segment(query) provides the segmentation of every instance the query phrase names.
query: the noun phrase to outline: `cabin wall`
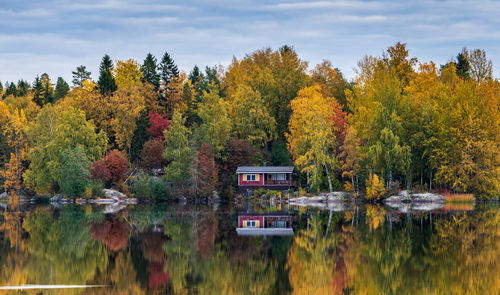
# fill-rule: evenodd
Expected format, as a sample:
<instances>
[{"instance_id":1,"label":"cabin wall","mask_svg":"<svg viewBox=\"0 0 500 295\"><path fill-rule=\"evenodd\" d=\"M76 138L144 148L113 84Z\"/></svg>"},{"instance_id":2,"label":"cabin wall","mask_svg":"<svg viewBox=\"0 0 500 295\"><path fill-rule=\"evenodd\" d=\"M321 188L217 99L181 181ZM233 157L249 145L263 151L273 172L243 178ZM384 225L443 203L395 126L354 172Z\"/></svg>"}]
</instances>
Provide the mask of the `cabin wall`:
<instances>
[{"instance_id":1,"label":"cabin wall","mask_svg":"<svg viewBox=\"0 0 500 295\"><path fill-rule=\"evenodd\" d=\"M244 175L247 175L245 174L238 174L239 180L239 185L246 185L255 186L259 186L264 184L264 175L262 174L255 173L253 174L259 175L259 179L255 181L245 181L244 179ZM249 173L247 174L252 174L253 173Z\"/></svg>"}]
</instances>

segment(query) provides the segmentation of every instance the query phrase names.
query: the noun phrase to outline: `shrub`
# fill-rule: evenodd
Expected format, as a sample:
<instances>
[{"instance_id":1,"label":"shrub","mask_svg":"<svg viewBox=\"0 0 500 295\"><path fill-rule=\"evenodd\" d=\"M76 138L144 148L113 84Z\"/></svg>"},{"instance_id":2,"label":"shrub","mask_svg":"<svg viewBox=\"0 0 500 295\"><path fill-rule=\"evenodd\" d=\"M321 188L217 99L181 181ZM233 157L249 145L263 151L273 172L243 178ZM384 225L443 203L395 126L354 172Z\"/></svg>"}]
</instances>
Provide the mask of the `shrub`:
<instances>
[{"instance_id":1,"label":"shrub","mask_svg":"<svg viewBox=\"0 0 500 295\"><path fill-rule=\"evenodd\" d=\"M366 188L366 199L371 200L380 200L386 192L383 181L380 181L379 176L378 178L377 174L372 174L374 175L370 175Z\"/></svg>"},{"instance_id":2,"label":"shrub","mask_svg":"<svg viewBox=\"0 0 500 295\"><path fill-rule=\"evenodd\" d=\"M466 193L460 194L456 194L444 193L443 196L445 197L445 201L448 202L474 202L475 199L473 194L464 194Z\"/></svg>"},{"instance_id":3,"label":"shrub","mask_svg":"<svg viewBox=\"0 0 500 295\"><path fill-rule=\"evenodd\" d=\"M158 138L162 140L164 140L164 135L163 131L168 129L170 124L168 120L158 113L150 112L149 114L149 118L150 126L147 131L150 133L153 138Z\"/></svg>"},{"instance_id":4,"label":"shrub","mask_svg":"<svg viewBox=\"0 0 500 295\"><path fill-rule=\"evenodd\" d=\"M131 190L135 197L139 198L162 199L167 199L167 186L163 178L154 177L144 174L140 174L135 177L132 185Z\"/></svg>"},{"instance_id":5,"label":"shrub","mask_svg":"<svg viewBox=\"0 0 500 295\"><path fill-rule=\"evenodd\" d=\"M128 161L126 157L121 152L117 150L112 150L109 154L99 161L95 161L92 165L91 173L92 179L100 181L107 186L109 186L114 183L118 183L122 181L126 178L127 174L128 166Z\"/></svg>"},{"instance_id":6,"label":"shrub","mask_svg":"<svg viewBox=\"0 0 500 295\"><path fill-rule=\"evenodd\" d=\"M253 194L254 197L259 197L266 194L267 192L267 190L263 188L259 188L255 190Z\"/></svg>"}]
</instances>

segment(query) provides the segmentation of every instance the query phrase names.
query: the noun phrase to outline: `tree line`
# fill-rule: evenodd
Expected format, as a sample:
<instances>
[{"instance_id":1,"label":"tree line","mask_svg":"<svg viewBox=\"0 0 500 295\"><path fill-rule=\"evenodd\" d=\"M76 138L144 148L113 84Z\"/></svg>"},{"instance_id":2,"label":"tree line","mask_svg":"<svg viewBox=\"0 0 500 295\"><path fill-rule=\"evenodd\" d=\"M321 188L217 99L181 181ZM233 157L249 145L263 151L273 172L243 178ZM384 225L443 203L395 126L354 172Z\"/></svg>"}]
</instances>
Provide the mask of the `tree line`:
<instances>
[{"instance_id":1,"label":"tree line","mask_svg":"<svg viewBox=\"0 0 500 295\"><path fill-rule=\"evenodd\" d=\"M379 56L365 56L359 61L354 79L350 81L329 61L325 60L313 68L291 47L286 45L276 50L266 48L252 52L239 59L235 57L226 69L221 66L207 67L203 70L196 66L188 73L179 70L169 52L159 60L149 53L141 64L133 59L113 61L107 54L102 59L96 80L83 64L73 71L72 87L59 76L55 85L47 74L36 77L32 85L24 80L0 85L0 106L0 163L4 190L16 190L23 187L42 193L62 192L68 196L95 195L102 187L116 186L122 190L153 197L167 193L165 179L178 194L209 195L215 190L233 192L237 183L234 171L240 165L295 165L299 182L313 191L343 189L378 199L388 190L409 188L472 192L487 198L496 198L500 190L499 111L500 83L492 74L492 64L484 51L463 49L457 56L439 67L433 62L421 63L409 54L405 44L396 43ZM123 183L129 172L136 168L140 171L130 187ZM160 167L165 169L165 178L152 177Z\"/></svg>"}]
</instances>

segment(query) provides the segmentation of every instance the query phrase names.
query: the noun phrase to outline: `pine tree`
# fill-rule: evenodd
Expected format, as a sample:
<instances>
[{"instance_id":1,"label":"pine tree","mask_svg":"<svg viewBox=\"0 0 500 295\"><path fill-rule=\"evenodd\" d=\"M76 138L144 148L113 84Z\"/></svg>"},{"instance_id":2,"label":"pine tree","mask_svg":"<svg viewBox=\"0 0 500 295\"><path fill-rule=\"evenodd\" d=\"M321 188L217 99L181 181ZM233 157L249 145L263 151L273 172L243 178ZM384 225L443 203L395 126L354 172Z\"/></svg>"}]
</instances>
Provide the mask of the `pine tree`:
<instances>
[{"instance_id":1,"label":"pine tree","mask_svg":"<svg viewBox=\"0 0 500 295\"><path fill-rule=\"evenodd\" d=\"M131 145L130 153L131 163L137 160L143 148L144 143L149 139L150 135L148 131L150 127L150 123L147 111L143 110L140 115L136 122L136 128L133 135Z\"/></svg>"},{"instance_id":2,"label":"pine tree","mask_svg":"<svg viewBox=\"0 0 500 295\"><path fill-rule=\"evenodd\" d=\"M43 87L42 82L39 76L38 75L35 79L35 82L34 80L32 88L33 90L33 101L40 106L43 106L43 99L42 95ZM13 84L12 82L11 85Z\"/></svg>"},{"instance_id":3,"label":"pine tree","mask_svg":"<svg viewBox=\"0 0 500 295\"><path fill-rule=\"evenodd\" d=\"M91 79L90 78L91 72L90 72L86 70L86 66L82 65L78 66L80 67L77 67L76 71L72 71L73 77L74 79L72 80L73 86L78 87L82 87L82 85L83 81Z\"/></svg>"},{"instance_id":4,"label":"pine tree","mask_svg":"<svg viewBox=\"0 0 500 295\"><path fill-rule=\"evenodd\" d=\"M150 53L146 56L146 57L142 66L143 75L142 80L144 82L148 82L154 86L155 90L158 90L160 85L160 75L158 72L158 67L156 58Z\"/></svg>"},{"instance_id":5,"label":"pine tree","mask_svg":"<svg viewBox=\"0 0 500 295\"><path fill-rule=\"evenodd\" d=\"M166 51L159 66L160 71L161 79L165 84L166 85L168 85L173 77L178 77L179 75L179 71L177 66L174 62L174 61Z\"/></svg>"},{"instance_id":6,"label":"pine tree","mask_svg":"<svg viewBox=\"0 0 500 295\"><path fill-rule=\"evenodd\" d=\"M106 54L103 58L101 62L99 70L100 72L98 83L98 88L103 95L109 95L117 89L116 81L115 80L112 74L113 64L113 63L109 55Z\"/></svg>"},{"instance_id":7,"label":"pine tree","mask_svg":"<svg viewBox=\"0 0 500 295\"><path fill-rule=\"evenodd\" d=\"M65 97L69 90L70 89L68 84L62 77L58 77L55 89L54 100L56 101L60 99Z\"/></svg>"},{"instance_id":8,"label":"pine tree","mask_svg":"<svg viewBox=\"0 0 500 295\"><path fill-rule=\"evenodd\" d=\"M30 86L28 82L24 80L19 80L17 85L16 96L20 97L23 96L27 95L29 90Z\"/></svg>"},{"instance_id":9,"label":"pine tree","mask_svg":"<svg viewBox=\"0 0 500 295\"><path fill-rule=\"evenodd\" d=\"M15 83L13 83L13 82L9 84L10 83L6 82L6 87L5 85L6 90L4 96L4 98L10 95L15 96L16 96L17 89Z\"/></svg>"},{"instance_id":10,"label":"pine tree","mask_svg":"<svg viewBox=\"0 0 500 295\"><path fill-rule=\"evenodd\" d=\"M0 95L3 91L3 86L0 80Z\"/></svg>"},{"instance_id":11,"label":"pine tree","mask_svg":"<svg viewBox=\"0 0 500 295\"><path fill-rule=\"evenodd\" d=\"M467 56L467 51L465 48L457 55L456 70L456 74L464 80L470 78L470 71L471 67Z\"/></svg>"},{"instance_id":12,"label":"pine tree","mask_svg":"<svg viewBox=\"0 0 500 295\"><path fill-rule=\"evenodd\" d=\"M48 74L44 73L41 77L42 90L41 92L42 100L43 104L50 103L54 102L54 92L53 87Z\"/></svg>"}]
</instances>

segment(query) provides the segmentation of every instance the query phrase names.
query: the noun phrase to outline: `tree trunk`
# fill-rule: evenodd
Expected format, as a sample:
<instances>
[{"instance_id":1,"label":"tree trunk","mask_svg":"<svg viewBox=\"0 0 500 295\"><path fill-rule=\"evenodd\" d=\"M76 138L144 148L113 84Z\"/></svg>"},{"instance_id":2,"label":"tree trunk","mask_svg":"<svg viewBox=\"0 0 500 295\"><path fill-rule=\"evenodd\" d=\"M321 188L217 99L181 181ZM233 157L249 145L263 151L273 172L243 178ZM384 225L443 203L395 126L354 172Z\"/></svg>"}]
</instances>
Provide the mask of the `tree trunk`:
<instances>
[{"instance_id":1,"label":"tree trunk","mask_svg":"<svg viewBox=\"0 0 500 295\"><path fill-rule=\"evenodd\" d=\"M325 162L325 166L324 164L326 172L328 181L330 193L334 191L333 190L331 179L329 172L329 170L327 165Z\"/></svg>"}]
</instances>

